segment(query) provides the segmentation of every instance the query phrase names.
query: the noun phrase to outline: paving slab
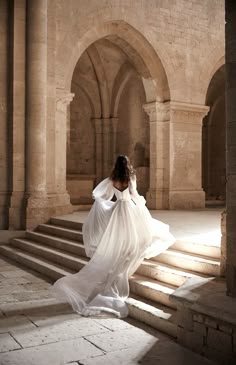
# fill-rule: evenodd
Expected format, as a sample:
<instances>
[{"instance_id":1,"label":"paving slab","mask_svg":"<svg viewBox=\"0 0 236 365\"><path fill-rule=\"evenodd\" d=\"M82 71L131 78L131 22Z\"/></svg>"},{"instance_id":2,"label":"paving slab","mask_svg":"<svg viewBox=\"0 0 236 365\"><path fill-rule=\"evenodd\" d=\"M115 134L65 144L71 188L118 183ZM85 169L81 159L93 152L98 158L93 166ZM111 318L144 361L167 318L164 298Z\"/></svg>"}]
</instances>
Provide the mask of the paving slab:
<instances>
[{"instance_id":1,"label":"paving slab","mask_svg":"<svg viewBox=\"0 0 236 365\"><path fill-rule=\"evenodd\" d=\"M60 365L78 361L88 358L96 357L104 354L103 352L84 339L80 337L79 339L75 339L56 343L39 346L33 348L11 351L6 353L0 354L0 364L3 365Z\"/></svg>"},{"instance_id":2,"label":"paving slab","mask_svg":"<svg viewBox=\"0 0 236 365\"><path fill-rule=\"evenodd\" d=\"M95 319L96 322L108 329L112 331L127 329L134 327L126 321L125 320L121 320L113 317L111 318L101 318Z\"/></svg>"},{"instance_id":3,"label":"paving slab","mask_svg":"<svg viewBox=\"0 0 236 365\"><path fill-rule=\"evenodd\" d=\"M7 333L2 333L4 334L0 334L0 353L5 352L14 350L19 349L22 347L13 339L11 335ZM1 354L0 354L0 358L1 358ZM0 363L2 365L1 362Z\"/></svg>"},{"instance_id":4,"label":"paving slab","mask_svg":"<svg viewBox=\"0 0 236 365\"><path fill-rule=\"evenodd\" d=\"M216 365L215 363L208 360L174 343L169 341L163 342L159 341L151 345L150 343L137 346L131 348L108 353L108 354L94 358L83 360L78 363L81 365L136 365L140 364L145 365Z\"/></svg>"},{"instance_id":5,"label":"paving slab","mask_svg":"<svg viewBox=\"0 0 236 365\"><path fill-rule=\"evenodd\" d=\"M25 316L21 316L1 317L0 320L0 333L9 332L17 330L24 332L31 329L36 327L34 323L29 319Z\"/></svg>"},{"instance_id":6,"label":"paving slab","mask_svg":"<svg viewBox=\"0 0 236 365\"><path fill-rule=\"evenodd\" d=\"M90 336L86 336L85 338L92 343L98 347L106 352L111 352L137 346L138 347L146 345L151 346L159 340L153 336L139 328L132 327L127 329L115 331L116 332L109 332L101 334Z\"/></svg>"},{"instance_id":7,"label":"paving slab","mask_svg":"<svg viewBox=\"0 0 236 365\"><path fill-rule=\"evenodd\" d=\"M71 339L76 338L84 337L90 335L94 335L96 336L105 332L108 332L109 330L92 320L85 318L78 318L68 321L66 320L45 326L31 328L24 332L19 329L12 330L11 332L13 336L17 341L23 348L32 347L44 344L49 343L57 342Z\"/></svg>"}]
</instances>

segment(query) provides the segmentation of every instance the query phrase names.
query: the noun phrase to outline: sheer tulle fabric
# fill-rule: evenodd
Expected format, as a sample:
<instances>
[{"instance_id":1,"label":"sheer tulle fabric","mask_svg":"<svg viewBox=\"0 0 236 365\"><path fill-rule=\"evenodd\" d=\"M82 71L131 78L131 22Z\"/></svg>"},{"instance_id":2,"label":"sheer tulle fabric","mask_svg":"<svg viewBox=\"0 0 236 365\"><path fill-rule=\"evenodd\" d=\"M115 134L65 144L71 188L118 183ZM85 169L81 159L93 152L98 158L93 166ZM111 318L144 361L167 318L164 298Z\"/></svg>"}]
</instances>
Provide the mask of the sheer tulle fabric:
<instances>
[{"instance_id":1,"label":"sheer tulle fabric","mask_svg":"<svg viewBox=\"0 0 236 365\"><path fill-rule=\"evenodd\" d=\"M175 240L169 231L169 226L152 218L145 205L145 199L138 194L136 187L136 178L132 177L128 188L122 192L116 189L109 178L102 181L93 191L94 203L83 226L83 238L87 256L91 258L87 265L76 274L70 274L58 280L53 287L54 294L70 303L75 311L85 316L97 314L103 311L111 312L120 317L128 316L128 310L125 301L129 294L129 286L128 279L133 274L144 259L156 256L173 244ZM116 203L110 200L115 193Z\"/></svg>"}]
</instances>

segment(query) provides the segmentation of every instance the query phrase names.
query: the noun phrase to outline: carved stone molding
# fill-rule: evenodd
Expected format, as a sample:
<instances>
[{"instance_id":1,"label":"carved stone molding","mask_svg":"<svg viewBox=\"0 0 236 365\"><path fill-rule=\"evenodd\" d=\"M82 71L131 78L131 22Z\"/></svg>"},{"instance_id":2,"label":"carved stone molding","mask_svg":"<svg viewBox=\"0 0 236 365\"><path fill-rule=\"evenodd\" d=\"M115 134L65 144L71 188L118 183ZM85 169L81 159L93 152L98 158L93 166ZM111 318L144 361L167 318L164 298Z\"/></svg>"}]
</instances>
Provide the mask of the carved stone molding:
<instances>
[{"instance_id":1,"label":"carved stone molding","mask_svg":"<svg viewBox=\"0 0 236 365\"><path fill-rule=\"evenodd\" d=\"M172 102L174 101L170 102L170 111L171 117L172 115L171 121L176 122L183 122L185 121L189 123L194 122L201 123L203 118L208 114L210 108L208 106L195 104L186 103L178 102Z\"/></svg>"},{"instance_id":2,"label":"carved stone molding","mask_svg":"<svg viewBox=\"0 0 236 365\"><path fill-rule=\"evenodd\" d=\"M148 115L151 123L152 122L162 122L169 121L170 102L165 102L163 103L155 101L156 102L147 103L143 105L144 112L145 111Z\"/></svg>"},{"instance_id":3,"label":"carved stone molding","mask_svg":"<svg viewBox=\"0 0 236 365\"><path fill-rule=\"evenodd\" d=\"M71 93L63 89L56 89L56 102L57 110L63 111L64 112L69 104L70 104L73 99L75 94L73 93Z\"/></svg>"}]
</instances>

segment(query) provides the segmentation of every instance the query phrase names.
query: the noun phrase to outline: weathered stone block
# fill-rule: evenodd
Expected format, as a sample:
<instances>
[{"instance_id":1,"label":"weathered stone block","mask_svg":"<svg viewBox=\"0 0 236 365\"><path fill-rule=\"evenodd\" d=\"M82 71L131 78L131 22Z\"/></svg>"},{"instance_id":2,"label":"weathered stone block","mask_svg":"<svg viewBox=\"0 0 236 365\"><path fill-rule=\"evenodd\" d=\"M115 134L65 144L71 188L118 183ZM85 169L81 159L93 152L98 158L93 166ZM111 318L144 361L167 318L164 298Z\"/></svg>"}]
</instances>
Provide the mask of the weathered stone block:
<instances>
[{"instance_id":1,"label":"weathered stone block","mask_svg":"<svg viewBox=\"0 0 236 365\"><path fill-rule=\"evenodd\" d=\"M192 332L193 331L186 331L183 329L179 327L178 326L177 333L178 342L183 345L199 353L203 353L204 346L205 342L204 338L201 334Z\"/></svg>"},{"instance_id":2,"label":"weathered stone block","mask_svg":"<svg viewBox=\"0 0 236 365\"><path fill-rule=\"evenodd\" d=\"M216 330L217 326L217 322L216 319L208 317L205 318L205 323L207 327L215 328Z\"/></svg>"},{"instance_id":3,"label":"weathered stone block","mask_svg":"<svg viewBox=\"0 0 236 365\"><path fill-rule=\"evenodd\" d=\"M219 330L225 333L232 335L233 333L233 328L232 324L219 324Z\"/></svg>"},{"instance_id":4,"label":"weathered stone block","mask_svg":"<svg viewBox=\"0 0 236 365\"><path fill-rule=\"evenodd\" d=\"M213 349L215 349L224 353L229 354L233 352L232 341L232 336L228 334L222 332L218 330L212 329L214 328L209 328L208 331L207 342L207 346Z\"/></svg>"},{"instance_id":5,"label":"weathered stone block","mask_svg":"<svg viewBox=\"0 0 236 365\"><path fill-rule=\"evenodd\" d=\"M207 328L205 324L197 323L195 322L193 325L193 329L194 333L195 333L201 336L205 336L206 338L207 334Z\"/></svg>"},{"instance_id":6,"label":"weathered stone block","mask_svg":"<svg viewBox=\"0 0 236 365\"><path fill-rule=\"evenodd\" d=\"M177 311L177 322L178 326L179 326L185 329L186 330L191 331L193 328L193 316L191 311L183 307L179 307Z\"/></svg>"},{"instance_id":7,"label":"weathered stone block","mask_svg":"<svg viewBox=\"0 0 236 365\"><path fill-rule=\"evenodd\" d=\"M197 314L199 313L193 315L193 321L201 323L204 323L204 316L201 314Z\"/></svg>"}]
</instances>

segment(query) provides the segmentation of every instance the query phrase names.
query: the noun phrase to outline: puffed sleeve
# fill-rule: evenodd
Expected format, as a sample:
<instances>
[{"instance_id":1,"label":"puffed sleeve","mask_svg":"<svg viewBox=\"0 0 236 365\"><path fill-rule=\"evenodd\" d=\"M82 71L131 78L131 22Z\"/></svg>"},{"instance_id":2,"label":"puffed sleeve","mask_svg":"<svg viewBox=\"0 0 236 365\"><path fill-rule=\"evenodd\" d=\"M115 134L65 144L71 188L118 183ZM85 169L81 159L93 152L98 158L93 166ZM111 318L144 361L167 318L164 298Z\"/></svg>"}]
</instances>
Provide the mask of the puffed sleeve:
<instances>
[{"instance_id":1,"label":"puffed sleeve","mask_svg":"<svg viewBox=\"0 0 236 365\"><path fill-rule=\"evenodd\" d=\"M114 191L112 181L108 178L106 178L97 185L92 194L94 199L97 201L107 200L111 200L114 194Z\"/></svg>"},{"instance_id":2,"label":"puffed sleeve","mask_svg":"<svg viewBox=\"0 0 236 365\"><path fill-rule=\"evenodd\" d=\"M130 180L129 184L129 188L132 200L134 201L136 205L145 205L146 203L146 201L143 196L139 195L137 189L137 184L136 175L133 175Z\"/></svg>"}]
</instances>

